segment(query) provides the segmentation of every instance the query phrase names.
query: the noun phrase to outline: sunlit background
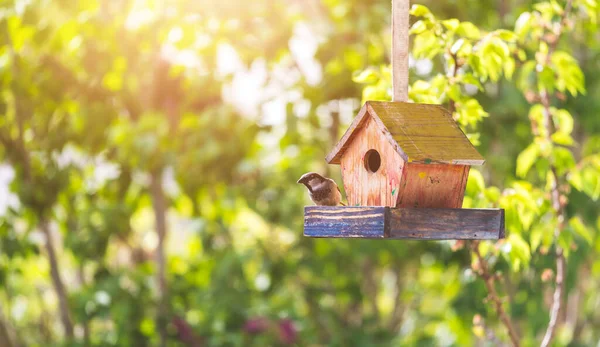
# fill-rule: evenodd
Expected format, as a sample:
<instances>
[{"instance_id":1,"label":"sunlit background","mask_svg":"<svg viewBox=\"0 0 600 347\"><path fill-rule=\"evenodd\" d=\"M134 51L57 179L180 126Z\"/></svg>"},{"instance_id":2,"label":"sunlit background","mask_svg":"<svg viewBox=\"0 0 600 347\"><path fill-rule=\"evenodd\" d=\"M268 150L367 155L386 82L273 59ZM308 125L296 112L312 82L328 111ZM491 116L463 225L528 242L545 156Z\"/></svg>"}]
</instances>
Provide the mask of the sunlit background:
<instances>
[{"instance_id":1,"label":"sunlit background","mask_svg":"<svg viewBox=\"0 0 600 347\"><path fill-rule=\"evenodd\" d=\"M600 196L600 108L598 8L595 0L560 1L492 0L417 1L411 15L410 98L416 102L444 104L485 158L486 165L471 170L464 207L506 208L508 239L497 242L315 240L303 238L303 206L311 203L304 188L295 182L304 172L315 171L341 182L339 167L326 165L324 157L341 136L365 100L390 100L390 0L154 0L7 0L0 7L0 346L496 346L510 343L505 322L501 321L494 299L498 299L524 345L539 345L548 327L556 276L556 248L567 254L566 283L553 341L559 346L600 346L600 276L598 200ZM491 275L498 297L493 297L483 281ZM484 256L480 260L471 251L474 246ZM481 270L484 259L490 271Z\"/></svg>"}]
</instances>

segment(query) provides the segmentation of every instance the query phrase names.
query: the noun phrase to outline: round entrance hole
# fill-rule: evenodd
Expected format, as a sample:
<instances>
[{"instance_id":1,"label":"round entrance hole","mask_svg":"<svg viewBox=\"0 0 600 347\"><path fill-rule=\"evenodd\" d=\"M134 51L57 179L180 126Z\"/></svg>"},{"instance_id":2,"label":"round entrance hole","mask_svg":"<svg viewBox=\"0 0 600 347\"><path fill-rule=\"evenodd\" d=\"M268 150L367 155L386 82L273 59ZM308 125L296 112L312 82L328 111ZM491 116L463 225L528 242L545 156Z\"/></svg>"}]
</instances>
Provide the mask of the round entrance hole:
<instances>
[{"instance_id":1,"label":"round entrance hole","mask_svg":"<svg viewBox=\"0 0 600 347\"><path fill-rule=\"evenodd\" d=\"M380 167L381 163L381 159L380 155L376 150L372 149L368 151L367 151L364 157L364 164L367 171L372 172L372 173L377 172Z\"/></svg>"}]
</instances>

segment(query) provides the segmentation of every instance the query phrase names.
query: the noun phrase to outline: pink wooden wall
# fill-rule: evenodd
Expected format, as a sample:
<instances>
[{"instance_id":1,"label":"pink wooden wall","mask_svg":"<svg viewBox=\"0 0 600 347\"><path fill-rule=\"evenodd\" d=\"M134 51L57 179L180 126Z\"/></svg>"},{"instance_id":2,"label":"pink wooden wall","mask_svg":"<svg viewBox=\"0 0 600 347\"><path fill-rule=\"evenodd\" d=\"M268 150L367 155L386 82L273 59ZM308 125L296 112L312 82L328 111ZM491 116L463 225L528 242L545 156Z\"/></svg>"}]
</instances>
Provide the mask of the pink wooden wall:
<instances>
[{"instance_id":1,"label":"pink wooden wall","mask_svg":"<svg viewBox=\"0 0 600 347\"><path fill-rule=\"evenodd\" d=\"M404 161L385 138L372 118L369 115L352 140L341 161L341 166L344 184L349 206L384 206L395 207L399 195L400 183ZM373 148L379 152L381 159L381 167L375 172L370 172L365 168L364 161L365 152Z\"/></svg>"}]
</instances>

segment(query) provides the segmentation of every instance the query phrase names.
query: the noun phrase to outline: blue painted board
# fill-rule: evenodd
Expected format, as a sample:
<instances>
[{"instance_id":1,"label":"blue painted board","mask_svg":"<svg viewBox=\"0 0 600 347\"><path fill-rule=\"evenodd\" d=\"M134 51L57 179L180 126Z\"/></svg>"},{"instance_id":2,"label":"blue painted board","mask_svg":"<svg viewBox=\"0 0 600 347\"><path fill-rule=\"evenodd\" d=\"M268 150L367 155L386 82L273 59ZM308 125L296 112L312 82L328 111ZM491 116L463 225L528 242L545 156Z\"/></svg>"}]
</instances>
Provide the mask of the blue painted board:
<instances>
[{"instance_id":1,"label":"blue painted board","mask_svg":"<svg viewBox=\"0 0 600 347\"><path fill-rule=\"evenodd\" d=\"M386 207L344 207L322 206L307 206L305 209L304 235L309 237L376 238L384 238L386 234L385 229L385 214L388 212Z\"/></svg>"}]
</instances>

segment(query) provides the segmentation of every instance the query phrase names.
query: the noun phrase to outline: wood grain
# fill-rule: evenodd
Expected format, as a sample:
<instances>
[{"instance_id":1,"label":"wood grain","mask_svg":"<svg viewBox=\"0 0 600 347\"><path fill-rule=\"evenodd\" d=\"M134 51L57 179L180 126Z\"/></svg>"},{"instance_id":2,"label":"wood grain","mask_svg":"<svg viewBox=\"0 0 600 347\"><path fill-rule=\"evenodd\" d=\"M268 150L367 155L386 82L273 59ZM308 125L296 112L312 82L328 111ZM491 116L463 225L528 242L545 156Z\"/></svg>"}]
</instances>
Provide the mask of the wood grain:
<instances>
[{"instance_id":1,"label":"wood grain","mask_svg":"<svg viewBox=\"0 0 600 347\"><path fill-rule=\"evenodd\" d=\"M408 102L409 73L409 14L410 0L392 0L392 79L393 101L399 101Z\"/></svg>"},{"instance_id":2,"label":"wood grain","mask_svg":"<svg viewBox=\"0 0 600 347\"><path fill-rule=\"evenodd\" d=\"M349 206L383 206L396 207L399 191L404 161L395 149L391 146L389 142L381 138L380 129L372 118L368 117L356 134L356 139L351 142L341 162L342 175L347 199ZM371 172L365 168L365 154L370 150L375 150L379 153L381 160L381 167L375 172Z\"/></svg>"},{"instance_id":3,"label":"wood grain","mask_svg":"<svg viewBox=\"0 0 600 347\"><path fill-rule=\"evenodd\" d=\"M342 207L342 208L330 206L305 206L304 229L304 235L310 237L334 237L357 238L385 238L386 207Z\"/></svg>"},{"instance_id":4,"label":"wood grain","mask_svg":"<svg viewBox=\"0 0 600 347\"><path fill-rule=\"evenodd\" d=\"M462 207L463 198L470 167L466 165L432 164L408 163L403 170L399 192L396 207L426 208L458 208Z\"/></svg>"},{"instance_id":5,"label":"wood grain","mask_svg":"<svg viewBox=\"0 0 600 347\"><path fill-rule=\"evenodd\" d=\"M434 240L453 239L483 240L504 238L505 234L504 225L504 209L439 209L417 208L398 208L390 210L389 228L390 232L389 237L395 239L430 239Z\"/></svg>"},{"instance_id":6,"label":"wood grain","mask_svg":"<svg viewBox=\"0 0 600 347\"><path fill-rule=\"evenodd\" d=\"M485 161L477 151L453 119L449 111L438 105L422 104L399 102L387 102L367 101L349 128L341 139L326 157L327 162L331 164L340 164L341 160L368 118L372 117L379 128L381 140L388 142L406 162L425 163L439 163L463 165L482 165Z\"/></svg>"},{"instance_id":7,"label":"wood grain","mask_svg":"<svg viewBox=\"0 0 600 347\"><path fill-rule=\"evenodd\" d=\"M367 207L343 207L305 206L304 235L308 237L343 238L410 239L443 240L453 239L460 240L491 240L505 238L504 209L451 209L411 208Z\"/></svg>"}]
</instances>

